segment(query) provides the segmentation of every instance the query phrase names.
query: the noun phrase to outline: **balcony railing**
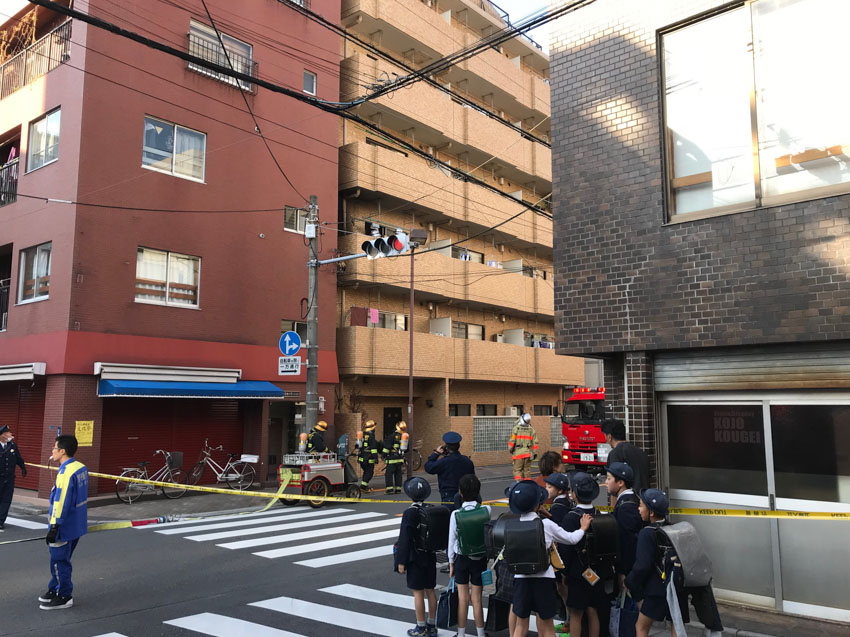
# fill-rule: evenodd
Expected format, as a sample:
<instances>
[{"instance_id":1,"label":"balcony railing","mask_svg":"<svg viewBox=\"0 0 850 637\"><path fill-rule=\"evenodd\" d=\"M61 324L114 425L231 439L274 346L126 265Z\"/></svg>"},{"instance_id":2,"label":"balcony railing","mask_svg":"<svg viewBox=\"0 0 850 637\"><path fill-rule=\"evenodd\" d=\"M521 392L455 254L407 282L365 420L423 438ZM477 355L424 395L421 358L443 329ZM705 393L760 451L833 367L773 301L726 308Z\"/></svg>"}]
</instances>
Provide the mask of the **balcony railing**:
<instances>
[{"instance_id":1,"label":"balcony railing","mask_svg":"<svg viewBox=\"0 0 850 637\"><path fill-rule=\"evenodd\" d=\"M4 99L52 70L70 59L71 45L71 19L57 27L30 46L16 54L0 66L0 99Z\"/></svg>"},{"instance_id":2,"label":"balcony railing","mask_svg":"<svg viewBox=\"0 0 850 637\"><path fill-rule=\"evenodd\" d=\"M7 322L9 299L10 279L0 280L0 331L5 331L7 326Z\"/></svg>"},{"instance_id":3,"label":"balcony railing","mask_svg":"<svg viewBox=\"0 0 850 637\"><path fill-rule=\"evenodd\" d=\"M235 71L257 78L258 64L250 59L228 50L226 57L224 51L218 43L212 43L192 33L188 33L189 45L188 50L190 54L226 68L232 67ZM224 83L236 86L250 93L255 92L255 84L236 79L223 73L217 72L189 61L187 68L190 70Z\"/></svg>"},{"instance_id":4,"label":"balcony railing","mask_svg":"<svg viewBox=\"0 0 850 637\"><path fill-rule=\"evenodd\" d=\"M16 157L1 167L0 168L0 207L16 202L17 197L18 171L18 166L19 158Z\"/></svg>"}]
</instances>

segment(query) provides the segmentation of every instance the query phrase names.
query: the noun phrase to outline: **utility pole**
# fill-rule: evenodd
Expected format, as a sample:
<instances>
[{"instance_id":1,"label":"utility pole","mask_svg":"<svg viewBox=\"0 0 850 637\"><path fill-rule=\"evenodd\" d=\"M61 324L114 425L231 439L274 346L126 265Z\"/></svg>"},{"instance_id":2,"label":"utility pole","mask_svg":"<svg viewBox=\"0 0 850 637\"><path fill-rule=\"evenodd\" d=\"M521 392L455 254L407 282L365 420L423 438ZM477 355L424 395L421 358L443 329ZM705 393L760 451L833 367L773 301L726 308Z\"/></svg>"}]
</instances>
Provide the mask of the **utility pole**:
<instances>
[{"instance_id":1,"label":"utility pole","mask_svg":"<svg viewBox=\"0 0 850 637\"><path fill-rule=\"evenodd\" d=\"M318 255L318 211L317 196L311 194L305 230L309 248L308 274L307 348L306 393L306 426L308 431L315 427L318 421L318 281L318 270L319 266Z\"/></svg>"},{"instance_id":2,"label":"utility pole","mask_svg":"<svg viewBox=\"0 0 850 637\"><path fill-rule=\"evenodd\" d=\"M409 307L408 329L409 333L409 369L407 429L410 448L412 450L413 443L414 418L413 395L414 340L414 275L415 249L427 241L428 235L427 230L421 229L411 229L409 236L409 245L411 249L410 264ZM412 462L407 461L407 478L412 478Z\"/></svg>"}]
</instances>

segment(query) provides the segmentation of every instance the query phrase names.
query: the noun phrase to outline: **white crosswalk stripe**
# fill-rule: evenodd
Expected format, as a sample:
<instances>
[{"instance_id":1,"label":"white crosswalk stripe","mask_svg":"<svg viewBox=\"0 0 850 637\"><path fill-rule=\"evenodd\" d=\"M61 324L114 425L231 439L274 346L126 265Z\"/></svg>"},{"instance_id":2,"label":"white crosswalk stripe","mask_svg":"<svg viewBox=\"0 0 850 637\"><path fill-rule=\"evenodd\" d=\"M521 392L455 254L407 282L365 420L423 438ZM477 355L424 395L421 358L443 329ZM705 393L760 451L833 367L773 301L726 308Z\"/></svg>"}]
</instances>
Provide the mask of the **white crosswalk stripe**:
<instances>
[{"instance_id":1,"label":"white crosswalk stripe","mask_svg":"<svg viewBox=\"0 0 850 637\"><path fill-rule=\"evenodd\" d=\"M266 525L254 528L233 530L187 536L186 539L197 541L209 541L237 537L302 528L332 525L350 521L379 517L386 515L378 512L366 512L360 513L316 520L316 519L303 520L303 516L308 518L311 514L305 514L294 521L272 525ZM336 512L328 511L332 514Z\"/></svg>"},{"instance_id":2,"label":"white crosswalk stripe","mask_svg":"<svg viewBox=\"0 0 850 637\"><path fill-rule=\"evenodd\" d=\"M249 548L274 544L281 544L289 542L313 538L316 534L312 531L308 530L303 532L282 534L268 537L264 537L218 544L216 546L229 549L236 549ZM398 519L389 518L375 521L356 524L345 525L331 529L334 534L357 532L388 526L399 525Z\"/></svg>"},{"instance_id":3,"label":"white crosswalk stripe","mask_svg":"<svg viewBox=\"0 0 850 637\"><path fill-rule=\"evenodd\" d=\"M334 549L340 546L340 540L327 540L325 541L257 552L253 555L269 558L276 558ZM361 535L358 535L352 538L346 538L345 544L349 545L370 543L375 541L398 537L398 530L392 528L392 530Z\"/></svg>"},{"instance_id":4,"label":"white crosswalk stripe","mask_svg":"<svg viewBox=\"0 0 850 637\"><path fill-rule=\"evenodd\" d=\"M12 526L16 526L29 529L47 530L47 521L37 522L11 517L7 517L5 523Z\"/></svg>"},{"instance_id":5,"label":"white crosswalk stripe","mask_svg":"<svg viewBox=\"0 0 850 637\"><path fill-rule=\"evenodd\" d=\"M287 510L274 509L276 510L254 512L252 513L240 513L225 515L208 517L194 518L169 522L133 527L134 529L144 531L159 530L181 526L194 525L200 525L211 522L218 522L230 520L244 520L248 518L253 518L269 516L276 516L287 512ZM288 513L298 513L300 509L289 509Z\"/></svg>"},{"instance_id":6,"label":"white crosswalk stripe","mask_svg":"<svg viewBox=\"0 0 850 637\"><path fill-rule=\"evenodd\" d=\"M231 529L286 520L328 516L344 512L350 512L351 509L330 509L307 512L298 511L258 521L254 519L244 520L233 520L225 522L216 522L199 527L195 526L191 527L187 527L173 528L154 531L159 534L168 535L191 533L200 530L207 531L221 529Z\"/></svg>"},{"instance_id":7,"label":"white crosswalk stripe","mask_svg":"<svg viewBox=\"0 0 850 637\"><path fill-rule=\"evenodd\" d=\"M203 613L165 622L164 623L215 637L305 637L302 635L252 622L213 613Z\"/></svg>"},{"instance_id":8,"label":"white crosswalk stripe","mask_svg":"<svg viewBox=\"0 0 850 637\"><path fill-rule=\"evenodd\" d=\"M388 555L391 555L393 551L393 545L387 545L368 549L332 555L301 561L296 561L295 564L315 568L330 566Z\"/></svg>"}]
</instances>

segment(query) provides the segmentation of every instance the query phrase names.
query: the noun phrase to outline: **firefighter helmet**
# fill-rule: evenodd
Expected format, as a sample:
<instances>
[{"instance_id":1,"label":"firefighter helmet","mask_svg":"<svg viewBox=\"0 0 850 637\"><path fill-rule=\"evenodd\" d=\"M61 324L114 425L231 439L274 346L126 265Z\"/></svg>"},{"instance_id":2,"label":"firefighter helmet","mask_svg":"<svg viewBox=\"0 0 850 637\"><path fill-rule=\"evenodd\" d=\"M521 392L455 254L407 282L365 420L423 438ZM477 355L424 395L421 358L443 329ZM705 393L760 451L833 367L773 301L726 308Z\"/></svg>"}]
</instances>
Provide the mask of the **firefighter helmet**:
<instances>
[{"instance_id":1,"label":"firefighter helmet","mask_svg":"<svg viewBox=\"0 0 850 637\"><path fill-rule=\"evenodd\" d=\"M399 421L396 425L396 431L399 432L405 432L407 428L406 422L404 421Z\"/></svg>"},{"instance_id":2,"label":"firefighter helmet","mask_svg":"<svg viewBox=\"0 0 850 637\"><path fill-rule=\"evenodd\" d=\"M375 429L376 428L376 424L374 420L367 420L364 425L364 430L367 431L371 431Z\"/></svg>"},{"instance_id":3,"label":"firefighter helmet","mask_svg":"<svg viewBox=\"0 0 850 637\"><path fill-rule=\"evenodd\" d=\"M324 421L318 421L317 426L316 424L316 429L320 431L326 431L327 427L327 423Z\"/></svg>"},{"instance_id":4,"label":"firefighter helmet","mask_svg":"<svg viewBox=\"0 0 850 637\"><path fill-rule=\"evenodd\" d=\"M520 417L520 420L521 424L525 424L526 425L530 423L531 418L530 414L526 412L527 413L523 413Z\"/></svg>"}]
</instances>

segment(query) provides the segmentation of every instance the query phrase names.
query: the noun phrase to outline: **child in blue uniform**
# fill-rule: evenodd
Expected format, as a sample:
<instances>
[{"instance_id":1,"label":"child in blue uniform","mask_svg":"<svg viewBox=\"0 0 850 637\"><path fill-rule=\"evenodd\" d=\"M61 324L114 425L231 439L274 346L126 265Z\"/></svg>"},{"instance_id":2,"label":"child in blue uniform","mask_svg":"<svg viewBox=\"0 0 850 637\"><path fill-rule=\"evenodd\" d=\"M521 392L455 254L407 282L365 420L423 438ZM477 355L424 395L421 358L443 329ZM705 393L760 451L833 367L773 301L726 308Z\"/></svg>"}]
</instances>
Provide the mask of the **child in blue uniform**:
<instances>
[{"instance_id":1,"label":"child in blue uniform","mask_svg":"<svg viewBox=\"0 0 850 637\"><path fill-rule=\"evenodd\" d=\"M434 590L436 583L436 553L418 550L415 544L415 538L419 521L419 509L431 493L430 483L420 477L413 477L404 483L403 490L414 503L405 511L402 518L397 548L398 564L398 572L406 575L407 586L414 591L416 625L407 632L410 637L432 637L438 634L435 624L437 605L436 595ZM426 596L428 600L428 609L430 617L425 613L425 600Z\"/></svg>"}]
</instances>

